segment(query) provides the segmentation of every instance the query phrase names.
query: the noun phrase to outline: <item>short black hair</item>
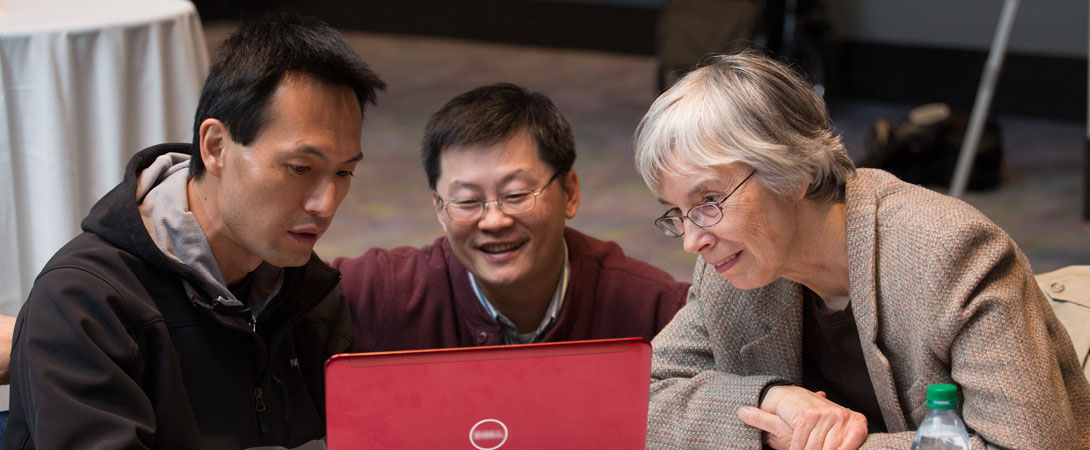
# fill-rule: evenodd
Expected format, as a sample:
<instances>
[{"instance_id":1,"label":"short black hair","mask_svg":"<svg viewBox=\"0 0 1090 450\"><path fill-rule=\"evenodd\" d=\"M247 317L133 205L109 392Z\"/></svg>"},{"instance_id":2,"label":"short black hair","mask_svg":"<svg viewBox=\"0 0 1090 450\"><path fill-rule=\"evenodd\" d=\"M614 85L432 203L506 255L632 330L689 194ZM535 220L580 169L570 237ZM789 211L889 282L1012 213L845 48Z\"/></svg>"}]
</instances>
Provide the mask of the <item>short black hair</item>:
<instances>
[{"instance_id":1,"label":"short black hair","mask_svg":"<svg viewBox=\"0 0 1090 450\"><path fill-rule=\"evenodd\" d=\"M571 169L576 157L574 138L569 124L549 98L542 94L530 91L511 83L498 83L476 88L459 95L448 102L432 115L426 127L421 149L421 158L428 178L429 186L434 190L441 171L439 160L442 152L451 147L469 145L489 145L501 142L524 128L528 130L538 147L539 157L557 172L565 173Z\"/></svg>"},{"instance_id":2,"label":"short black hair","mask_svg":"<svg viewBox=\"0 0 1090 450\"><path fill-rule=\"evenodd\" d=\"M190 166L190 176L197 179L204 173L205 167L200 155L200 126L207 118L215 118L227 125L232 140L242 145L250 145L267 123L270 98L287 72L307 74L324 83L349 86L353 89L359 102L362 114L367 104L375 104L376 92L385 88L385 84L351 48L339 33L327 24L317 19L288 13L275 13L263 17L238 29L216 51L200 97L194 121L192 155Z\"/></svg>"}]
</instances>

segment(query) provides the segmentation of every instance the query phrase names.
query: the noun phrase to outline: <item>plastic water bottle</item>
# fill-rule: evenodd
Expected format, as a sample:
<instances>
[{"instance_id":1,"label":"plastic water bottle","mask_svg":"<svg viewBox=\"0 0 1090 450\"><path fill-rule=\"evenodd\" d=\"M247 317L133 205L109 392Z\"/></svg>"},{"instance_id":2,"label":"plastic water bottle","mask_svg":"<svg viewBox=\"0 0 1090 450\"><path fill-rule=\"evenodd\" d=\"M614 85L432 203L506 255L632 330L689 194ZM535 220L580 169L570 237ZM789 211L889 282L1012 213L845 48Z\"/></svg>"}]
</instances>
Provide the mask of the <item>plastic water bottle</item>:
<instances>
[{"instance_id":1,"label":"plastic water bottle","mask_svg":"<svg viewBox=\"0 0 1090 450\"><path fill-rule=\"evenodd\" d=\"M957 386L950 384L930 384L927 389L927 400L926 405L929 410L914 437L911 450L919 450L970 449L968 434L964 424L957 411Z\"/></svg>"}]
</instances>

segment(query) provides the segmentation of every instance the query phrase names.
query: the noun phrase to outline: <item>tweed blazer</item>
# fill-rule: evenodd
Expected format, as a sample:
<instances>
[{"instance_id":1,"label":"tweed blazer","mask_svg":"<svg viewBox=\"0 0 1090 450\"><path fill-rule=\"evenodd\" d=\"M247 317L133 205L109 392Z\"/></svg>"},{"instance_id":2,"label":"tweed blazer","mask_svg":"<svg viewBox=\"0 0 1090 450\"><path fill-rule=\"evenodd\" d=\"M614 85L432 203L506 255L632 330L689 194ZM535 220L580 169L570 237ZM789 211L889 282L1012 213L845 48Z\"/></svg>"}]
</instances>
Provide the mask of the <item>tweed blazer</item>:
<instances>
[{"instance_id":1,"label":"tweed blazer","mask_svg":"<svg viewBox=\"0 0 1090 450\"><path fill-rule=\"evenodd\" d=\"M974 208L958 200L904 182L881 170L859 169L846 185L846 223L851 303L866 364L888 433L869 435L863 448L909 448L914 431L925 417L926 386L933 383L957 383L961 392L961 414L970 429L973 448L1090 448L1090 386L1082 374L1070 340L1034 280L1028 261L1008 236ZM648 448L761 448L761 432L739 421L735 410L744 405L756 406L761 389L773 381L802 382L802 286L784 278L752 291L735 289L702 260L698 259L687 304L654 340L651 395L648 425Z\"/></svg>"}]
</instances>

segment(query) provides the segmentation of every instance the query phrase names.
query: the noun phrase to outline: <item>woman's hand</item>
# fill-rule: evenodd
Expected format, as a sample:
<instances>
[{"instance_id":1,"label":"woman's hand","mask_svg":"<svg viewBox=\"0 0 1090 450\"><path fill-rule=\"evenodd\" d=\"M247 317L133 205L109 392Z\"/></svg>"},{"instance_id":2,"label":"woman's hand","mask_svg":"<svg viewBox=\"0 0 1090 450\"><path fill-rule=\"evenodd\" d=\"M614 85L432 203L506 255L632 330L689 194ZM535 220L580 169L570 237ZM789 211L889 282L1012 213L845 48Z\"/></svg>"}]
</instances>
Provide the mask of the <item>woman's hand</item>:
<instances>
[{"instance_id":1,"label":"woman's hand","mask_svg":"<svg viewBox=\"0 0 1090 450\"><path fill-rule=\"evenodd\" d=\"M759 408L743 407L738 410L739 419L748 425L761 429L765 433L764 441L775 449L808 450L814 449L833 450L845 449L852 450L857 448L866 440L867 434L866 418L862 414L843 407L826 399L823 392L816 393L797 386L776 386L769 389Z\"/></svg>"}]
</instances>

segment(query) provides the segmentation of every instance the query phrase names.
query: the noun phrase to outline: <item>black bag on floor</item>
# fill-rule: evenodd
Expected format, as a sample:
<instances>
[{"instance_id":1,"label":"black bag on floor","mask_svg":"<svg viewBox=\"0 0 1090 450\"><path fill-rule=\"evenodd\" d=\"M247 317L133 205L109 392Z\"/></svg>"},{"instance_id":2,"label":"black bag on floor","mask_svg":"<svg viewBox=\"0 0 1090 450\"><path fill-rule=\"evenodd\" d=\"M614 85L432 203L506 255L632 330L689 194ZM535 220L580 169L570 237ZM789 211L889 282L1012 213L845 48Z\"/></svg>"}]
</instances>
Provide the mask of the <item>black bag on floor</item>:
<instances>
[{"instance_id":1,"label":"black bag on floor","mask_svg":"<svg viewBox=\"0 0 1090 450\"><path fill-rule=\"evenodd\" d=\"M951 113L945 104L928 104L912 110L908 123L897 124L887 119L878 119L867 134L865 144L866 156L857 166L884 169L896 175L905 181L916 184L949 187L951 183L967 127L968 119L964 114ZM983 129L967 186L968 190L983 190L997 188L1000 182L1003 160L999 126L992 120L987 120Z\"/></svg>"}]
</instances>

